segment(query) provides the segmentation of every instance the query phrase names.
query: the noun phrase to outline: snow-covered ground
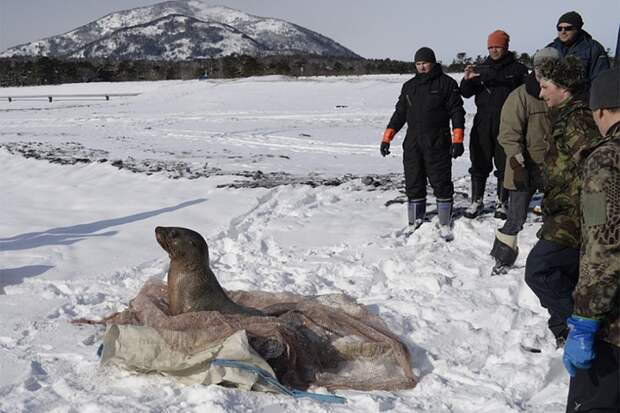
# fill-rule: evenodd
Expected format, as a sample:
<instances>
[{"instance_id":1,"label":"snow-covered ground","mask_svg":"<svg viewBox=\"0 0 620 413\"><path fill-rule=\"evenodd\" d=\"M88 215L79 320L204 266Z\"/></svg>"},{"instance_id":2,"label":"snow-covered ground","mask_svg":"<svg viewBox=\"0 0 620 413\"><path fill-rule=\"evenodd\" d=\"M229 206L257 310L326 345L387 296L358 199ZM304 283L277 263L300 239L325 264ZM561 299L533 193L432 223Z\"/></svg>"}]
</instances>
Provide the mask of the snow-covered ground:
<instances>
[{"instance_id":1,"label":"snow-covered ground","mask_svg":"<svg viewBox=\"0 0 620 413\"><path fill-rule=\"evenodd\" d=\"M404 131L397 136L391 157L382 158L377 147L406 75L295 79L273 77L232 80L80 84L45 87L0 89L1 95L141 92L140 96L105 100L0 101L0 197L0 412L378 412L563 412L569 380L546 325L546 312L523 282L525 259L535 241L540 219L531 215L520 237L520 257L508 275L491 277L492 260L489 254L498 221L489 214L472 221L457 216L454 224L455 240L445 244L435 230L436 215L409 239L402 236L406 212L401 201L401 144ZM137 375L114 369L99 369L96 351L103 331L97 327L72 325L68 321L82 317L97 319L124 308L148 278L166 276L168 258L154 239L155 226L186 226L203 234L211 247L212 267L225 288L319 294L342 292L371 307L408 346L419 383L414 390L394 392L339 391L348 404L339 406L269 394L244 392L215 386L185 386L160 376ZM454 163L457 210L466 205L468 152ZM519 343L540 341L542 353L523 352ZM467 100L467 127L469 131L475 107ZM488 188L487 204L492 207L492 186ZM429 189L430 211L436 209Z\"/></svg>"}]
</instances>

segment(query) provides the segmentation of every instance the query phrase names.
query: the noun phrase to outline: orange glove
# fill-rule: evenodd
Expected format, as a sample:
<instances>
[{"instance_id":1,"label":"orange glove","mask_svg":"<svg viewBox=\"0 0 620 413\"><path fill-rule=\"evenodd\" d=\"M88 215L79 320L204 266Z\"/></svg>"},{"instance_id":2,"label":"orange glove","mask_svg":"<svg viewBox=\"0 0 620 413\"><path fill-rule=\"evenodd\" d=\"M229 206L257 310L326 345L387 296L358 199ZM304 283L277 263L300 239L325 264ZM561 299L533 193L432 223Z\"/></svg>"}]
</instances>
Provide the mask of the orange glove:
<instances>
[{"instance_id":1,"label":"orange glove","mask_svg":"<svg viewBox=\"0 0 620 413\"><path fill-rule=\"evenodd\" d=\"M384 143L388 143L389 144L393 139L396 133L396 130L392 128L387 128L384 133L382 142Z\"/></svg>"},{"instance_id":2,"label":"orange glove","mask_svg":"<svg viewBox=\"0 0 620 413\"><path fill-rule=\"evenodd\" d=\"M455 128L454 130L453 128L452 143L458 143L462 144L464 141L464 129L460 128Z\"/></svg>"}]
</instances>

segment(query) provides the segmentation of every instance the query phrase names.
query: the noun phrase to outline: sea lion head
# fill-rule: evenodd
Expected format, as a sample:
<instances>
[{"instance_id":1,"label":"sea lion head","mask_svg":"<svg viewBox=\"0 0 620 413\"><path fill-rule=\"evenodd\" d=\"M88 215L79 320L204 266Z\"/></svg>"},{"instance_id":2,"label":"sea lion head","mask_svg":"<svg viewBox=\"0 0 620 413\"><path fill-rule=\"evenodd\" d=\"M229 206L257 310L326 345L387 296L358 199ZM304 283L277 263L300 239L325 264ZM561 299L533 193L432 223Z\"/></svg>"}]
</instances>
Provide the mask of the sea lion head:
<instances>
[{"instance_id":1,"label":"sea lion head","mask_svg":"<svg viewBox=\"0 0 620 413\"><path fill-rule=\"evenodd\" d=\"M208 247L206 242L200 234L190 229L178 227L162 227L158 226L155 230L156 239L163 249L168 253L171 260L180 259L193 263L203 263L208 265L209 260Z\"/></svg>"}]
</instances>

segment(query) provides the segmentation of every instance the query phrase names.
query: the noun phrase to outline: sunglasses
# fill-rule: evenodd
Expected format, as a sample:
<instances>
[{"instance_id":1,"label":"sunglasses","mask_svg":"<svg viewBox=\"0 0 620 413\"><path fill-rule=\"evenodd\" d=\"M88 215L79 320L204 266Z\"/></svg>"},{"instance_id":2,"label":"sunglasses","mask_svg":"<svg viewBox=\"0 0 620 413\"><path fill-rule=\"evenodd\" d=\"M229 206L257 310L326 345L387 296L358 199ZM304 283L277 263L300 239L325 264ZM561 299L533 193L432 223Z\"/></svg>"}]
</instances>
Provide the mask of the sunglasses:
<instances>
[{"instance_id":1,"label":"sunglasses","mask_svg":"<svg viewBox=\"0 0 620 413\"><path fill-rule=\"evenodd\" d=\"M566 31L568 32L572 31L576 29L575 26L558 26L560 25L556 26L558 32Z\"/></svg>"}]
</instances>

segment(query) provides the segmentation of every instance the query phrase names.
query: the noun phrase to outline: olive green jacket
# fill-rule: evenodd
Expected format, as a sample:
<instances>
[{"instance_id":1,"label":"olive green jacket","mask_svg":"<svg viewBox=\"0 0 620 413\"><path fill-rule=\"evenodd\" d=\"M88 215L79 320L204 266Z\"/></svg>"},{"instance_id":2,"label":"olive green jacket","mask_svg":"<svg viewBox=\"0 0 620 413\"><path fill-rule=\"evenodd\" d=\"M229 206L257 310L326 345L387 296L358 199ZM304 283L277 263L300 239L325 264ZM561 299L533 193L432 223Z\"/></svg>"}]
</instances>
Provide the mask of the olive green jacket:
<instances>
[{"instance_id":1,"label":"olive green jacket","mask_svg":"<svg viewBox=\"0 0 620 413\"><path fill-rule=\"evenodd\" d=\"M543 180L544 198L542 202L543 224L538 233L538 237L568 247L579 249L581 244L580 213L581 171L584 159L581 152L592 147L603 139L600 135L592 117L592 113L588 106L580 100L572 98L551 111L552 123L551 130L547 138L547 150L544 157L543 174Z\"/></svg>"},{"instance_id":2,"label":"olive green jacket","mask_svg":"<svg viewBox=\"0 0 620 413\"><path fill-rule=\"evenodd\" d=\"M512 156L522 160L526 169L530 174L539 169L543 162L546 149L545 138L550 129L550 121L546 104L540 99L528 93L524 84L512 91L504 103L501 113L500 129L498 137L498 141L503 148L507 158L504 177L504 188L511 190L516 190L513 169L510 163Z\"/></svg>"},{"instance_id":3,"label":"olive green jacket","mask_svg":"<svg viewBox=\"0 0 620 413\"><path fill-rule=\"evenodd\" d=\"M608 132L603 142L591 151L584 164L581 198L582 220L582 242L580 260L580 274L578 283L574 291L574 314L602 321L598 337L620 348L620 170L620 123L616 123Z\"/></svg>"}]
</instances>

